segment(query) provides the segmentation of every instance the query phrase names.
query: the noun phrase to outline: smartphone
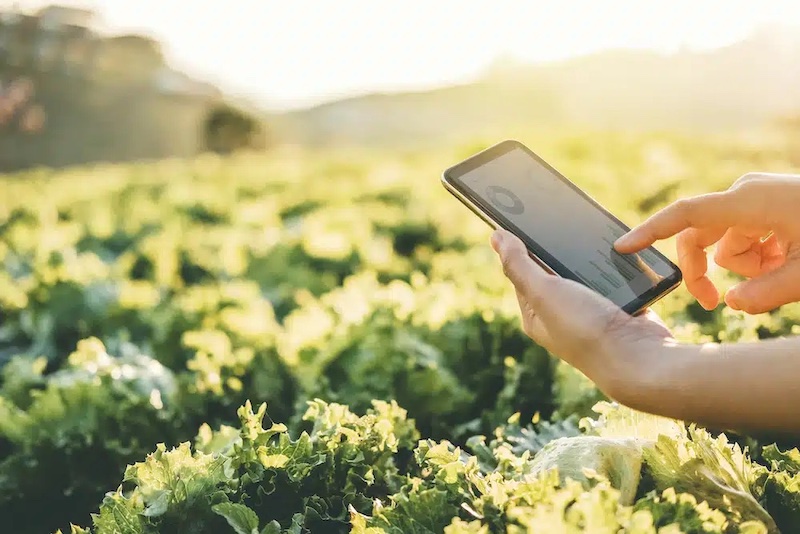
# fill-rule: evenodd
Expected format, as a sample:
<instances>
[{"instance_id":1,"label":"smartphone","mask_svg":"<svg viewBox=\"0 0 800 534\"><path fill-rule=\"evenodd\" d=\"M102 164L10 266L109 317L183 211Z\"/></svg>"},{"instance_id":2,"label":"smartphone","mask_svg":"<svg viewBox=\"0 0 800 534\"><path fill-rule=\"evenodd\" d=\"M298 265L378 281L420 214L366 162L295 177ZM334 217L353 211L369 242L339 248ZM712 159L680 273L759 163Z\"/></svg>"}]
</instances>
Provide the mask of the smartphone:
<instances>
[{"instance_id":1,"label":"smartphone","mask_svg":"<svg viewBox=\"0 0 800 534\"><path fill-rule=\"evenodd\" d=\"M635 254L619 254L612 244L630 228L519 141L506 140L484 150L445 170L441 177L445 188L492 227L507 229L524 242L532 259L552 274L579 282L603 295L631 315L637 315L682 284L682 274L677 266L653 247Z\"/></svg>"}]
</instances>

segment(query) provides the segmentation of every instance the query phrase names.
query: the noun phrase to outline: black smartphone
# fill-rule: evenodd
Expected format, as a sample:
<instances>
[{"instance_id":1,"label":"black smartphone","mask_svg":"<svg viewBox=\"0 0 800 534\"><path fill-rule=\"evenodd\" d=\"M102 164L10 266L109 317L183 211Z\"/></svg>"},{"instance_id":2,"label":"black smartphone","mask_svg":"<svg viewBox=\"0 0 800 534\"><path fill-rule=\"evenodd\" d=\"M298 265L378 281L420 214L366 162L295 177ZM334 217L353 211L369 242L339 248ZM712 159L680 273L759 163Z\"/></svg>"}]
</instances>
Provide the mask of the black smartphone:
<instances>
[{"instance_id":1,"label":"black smartphone","mask_svg":"<svg viewBox=\"0 0 800 534\"><path fill-rule=\"evenodd\" d=\"M637 315L680 285L683 276L677 266L653 247L636 254L620 254L612 247L615 240L631 229L519 141L507 140L490 147L445 170L442 175L442 183L453 195L494 228L504 228L519 237L525 244L531 257L550 273L579 282L603 295L632 315Z\"/></svg>"}]
</instances>

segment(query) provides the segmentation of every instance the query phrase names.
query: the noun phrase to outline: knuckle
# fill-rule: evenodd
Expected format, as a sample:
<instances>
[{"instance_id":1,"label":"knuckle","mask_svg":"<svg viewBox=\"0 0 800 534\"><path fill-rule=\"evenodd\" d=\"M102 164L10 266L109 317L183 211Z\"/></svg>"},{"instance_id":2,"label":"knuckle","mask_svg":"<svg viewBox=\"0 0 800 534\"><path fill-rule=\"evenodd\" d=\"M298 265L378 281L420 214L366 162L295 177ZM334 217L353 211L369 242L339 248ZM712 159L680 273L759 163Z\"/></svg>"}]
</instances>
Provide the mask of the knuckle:
<instances>
[{"instance_id":1,"label":"knuckle","mask_svg":"<svg viewBox=\"0 0 800 534\"><path fill-rule=\"evenodd\" d=\"M677 219L689 222L692 218L697 201L693 198L683 198L676 201L673 205L670 213L664 215L669 215L669 220L673 220Z\"/></svg>"},{"instance_id":2,"label":"knuckle","mask_svg":"<svg viewBox=\"0 0 800 534\"><path fill-rule=\"evenodd\" d=\"M756 172L748 172L737 179L732 186L732 188L737 188L742 186L746 184L750 184L758 180L763 177L763 174Z\"/></svg>"},{"instance_id":3,"label":"knuckle","mask_svg":"<svg viewBox=\"0 0 800 534\"><path fill-rule=\"evenodd\" d=\"M683 198L676 201L673 206L674 210L678 213L683 214L688 214L693 208L695 201L691 198Z\"/></svg>"},{"instance_id":4,"label":"knuckle","mask_svg":"<svg viewBox=\"0 0 800 534\"><path fill-rule=\"evenodd\" d=\"M761 189L764 182L756 178L752 178L744 181L736 187L735 191L740 194L750 194Z\"/></svg>"},{"instance_id":5,"label":"knuckle","mask_svg":"<svg viewBox=\"0 0 800 534\"><path fill-rule=\"evenodd\" d=\"M683 230L676 235L676 246L680 249L690 248L696 240L692 232L687 230Z\"/></svg>"}]
</instances>

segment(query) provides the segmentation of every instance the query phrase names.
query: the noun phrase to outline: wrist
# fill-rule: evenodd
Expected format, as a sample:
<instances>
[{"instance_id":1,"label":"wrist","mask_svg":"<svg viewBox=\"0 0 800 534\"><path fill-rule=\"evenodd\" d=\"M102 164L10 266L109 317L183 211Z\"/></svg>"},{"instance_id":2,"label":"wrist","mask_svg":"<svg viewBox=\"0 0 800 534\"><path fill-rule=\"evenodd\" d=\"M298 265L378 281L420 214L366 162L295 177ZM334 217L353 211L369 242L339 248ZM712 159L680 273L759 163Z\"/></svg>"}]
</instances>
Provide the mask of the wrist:
<instances>
[{"instance_id":1,"label":"wrist","mask_svg":"<svg viewBox=\"0 0 800 534\"><path fill-rule=\"evenodd\" d=\"M696 372L692 368L698 355L703 351L703 347L699 345L680 344L672 340L655 340L651 343L638 343L628 347L616 349L613 353L607 354L602 365L598 366L596 383L605 394L614 400L632 409L650 413L658 413L664 408L661 404L666 396L674 395L676 391L690 382L689 378Z\"/></svg>"}]
</instances>

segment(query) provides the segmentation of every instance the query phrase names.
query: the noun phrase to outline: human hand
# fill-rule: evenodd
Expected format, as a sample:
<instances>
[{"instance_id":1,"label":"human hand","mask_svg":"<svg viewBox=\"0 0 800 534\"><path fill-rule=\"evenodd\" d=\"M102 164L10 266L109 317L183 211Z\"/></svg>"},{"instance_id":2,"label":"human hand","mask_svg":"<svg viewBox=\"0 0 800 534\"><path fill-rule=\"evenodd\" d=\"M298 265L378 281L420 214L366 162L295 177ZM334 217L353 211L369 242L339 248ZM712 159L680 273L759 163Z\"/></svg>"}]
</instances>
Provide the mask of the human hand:
<instances>
[{"instance_id":1,"label":"human hand","mask_svg":"<svg viewBox=\"0 0 800 534\"><path fill-rule=\"evenodd\" d=\"M515 287L522 315L524 332L541 346L581 371L591 379L610 397L615 398L620 389L633 382L631 377L645 360L644 356L658 354L661 347L672 339L669 331L652 310L641 316L633 317L605 297L577 282L548 274L531 259L525 246L516 236L504 230L497 230L492 237L492 246L500 257L504 272Z\"/></svg>"},{"instance_id":2,"label":"human hand","mask_svg":"<svg viewBox=\"0 0 800 534\"><path fill-rule=\"evenodd\" d=\"M681 200L659 211L616 242L616 250L621 253L635 253L651 245L656 241L677 235L678 260L687 288L707 310L714 309L720 302L720 293L707 276L706 248L717 244L714 260L717 265L748 278L727 291L724 301L732 308L754 314L769 311L782 305L800 300L800 175L753 173L742 176L727 191L708 194Z\"/></svg>"}]
</instances>

